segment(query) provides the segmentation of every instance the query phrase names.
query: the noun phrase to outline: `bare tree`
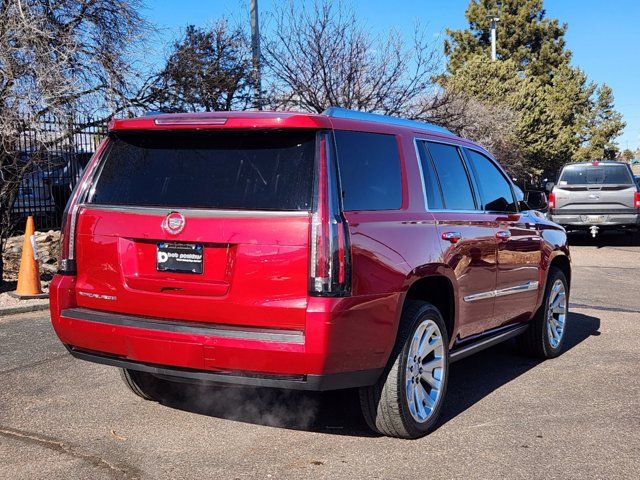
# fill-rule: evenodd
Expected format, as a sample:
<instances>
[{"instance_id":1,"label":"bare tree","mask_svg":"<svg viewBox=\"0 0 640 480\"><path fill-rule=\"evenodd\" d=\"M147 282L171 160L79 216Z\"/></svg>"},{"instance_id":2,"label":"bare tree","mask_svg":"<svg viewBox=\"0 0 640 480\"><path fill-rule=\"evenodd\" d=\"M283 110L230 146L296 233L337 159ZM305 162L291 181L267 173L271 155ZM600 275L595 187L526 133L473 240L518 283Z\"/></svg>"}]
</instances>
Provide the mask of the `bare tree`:
<instances>
[{"instance_id":1,"label":"bare tree","mask_svg":"<svg viewBox=\"0 0 640 480\"><path fill-rule=\"evenodd\" d=\"M430 113L431 119L437 123L449 129L457 135L478 142L492 153L504 168L513 176L520 177L526 173L525 162L522 146L517 133L518 114L505 105L485 103L461 93L448 90L443 96L448 100L441 103L431 103L433 107Z\"/></svg>"},{"instance_id":2,"label":"bare tree","mask_svg":"<svg viewBox=\"0 0 640 480\"><path fill-rule=\"evenodd\" d=\"M432 78L439 70L438 54L417 26L411 42L407 45L398 32L391 32L387 38L373 38L352 10L339 0L315 0L310 6L296 2L286 3L275 9L271 34L263 39L263 58L269 83L267 100L272 108L295 109L320 113L331 105L353 109L416 118L428 117L434 105L425 98L434 98L439 91Z\"/></svg>"},{"instance_id":3,"label":"bare tree","mask_svg":"<svg viewBox=\"0 0 640 480\"><path fill-rule=\"evenodd\" d=\"M441 63L436 48L427 41L417 26L409 44L395 31L385 38L373 38L352 10L339 0L316 0L308 7L304 4L290 2L275 9L270 36L263 39L264 61L269 79L268 100L272 108L284 108L322 113L330 105L427 121L447 127L455 133L475 140L485 145L513 175L522 172L522 155L515 133L516 115L506 107L481 103L454 89L447 89L438 82L441 71Z\"/></svg>"},{"instance_id":4,"label":"bare tree","mask_svg":"<svg viewBox=\"0 0 640 480\"><path fill-rule=\"evenodd\" d=\"M184 37L173 44L165 66L153 82L148 99L149 103L165 111L209 111L243 109L249 105L251 90L251 57L246 37L241 29L230 27L227 21L221 20L208 29L202 29L191 25L187 26Z\"/></svg>"},{"instance_id":5,"label":"bare tree","mask_svg":"<svg viewBox=\"0 0 640 480\"><path fill-rule=\"evenodd\" d=\"M43 157L35 154L60 141L62 136L72 136L75 131L47 132L42 130L43 118L53 116L61 120L78 113L89 115L95 119L91 123L102 122L116 111L131 105L135 93L132 88L132 61L125 53L136 43L147 26L138 12L139 0L1 0L0 5L0 251L12 227L11 210L23 176ZM26 135L39 144L34 152L20 152L20 139ZM3 264L0 256L0 280L2 276Z\"/></svg>"}]
</instances>

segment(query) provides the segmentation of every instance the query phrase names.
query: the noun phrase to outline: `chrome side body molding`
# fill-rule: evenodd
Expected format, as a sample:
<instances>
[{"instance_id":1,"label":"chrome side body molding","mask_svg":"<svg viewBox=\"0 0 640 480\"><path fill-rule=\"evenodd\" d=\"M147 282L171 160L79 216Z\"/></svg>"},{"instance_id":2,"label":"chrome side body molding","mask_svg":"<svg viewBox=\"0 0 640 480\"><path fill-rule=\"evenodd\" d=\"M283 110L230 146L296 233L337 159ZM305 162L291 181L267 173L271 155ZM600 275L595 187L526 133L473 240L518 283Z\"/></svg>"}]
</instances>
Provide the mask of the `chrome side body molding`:
<instances>
[{"instance_id":1,"label":"chrome side body molding","mask_svg":"<svg viewBox=\"0 0 640 480\"><path fill-rule=\"evenodd\" d=\"M496 290L469 295L464 297L464 302L471 302L491 298L505 296L539 289L538 288L539 282L537 281L531 281L524 284L514 286Z\"/></svg>"}]
</instances>

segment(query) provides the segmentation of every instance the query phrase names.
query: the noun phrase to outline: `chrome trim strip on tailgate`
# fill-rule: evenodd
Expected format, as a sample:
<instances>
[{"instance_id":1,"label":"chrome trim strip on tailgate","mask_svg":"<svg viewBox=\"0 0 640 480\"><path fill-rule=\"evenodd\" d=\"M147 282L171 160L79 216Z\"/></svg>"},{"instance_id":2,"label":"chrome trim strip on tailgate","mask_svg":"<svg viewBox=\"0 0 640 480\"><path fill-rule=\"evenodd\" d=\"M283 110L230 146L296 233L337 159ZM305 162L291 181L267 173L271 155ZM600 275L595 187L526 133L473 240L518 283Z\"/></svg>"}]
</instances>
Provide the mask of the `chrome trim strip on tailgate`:
<instances>
[{"instance_id":1,"label":"chrome trim strip on tailgate","mask_svg":"<svg viewBox=\"0 0 640 480\"><path fill-rule=\"evenodd\" d=\"M81 308L62 309L61 316L73 319L129 327L153 330L202 335L217 337L297 344L304 344L304 332L299 330L291 330L249 327L240 327L229 325L212 324L201 322L179 321L175 320L133 316Z\"/></svg>"},{"instance_id":2,"label":"chrome trim strip on tailgate","mask_svg":"<svg viewBox=\"0 0 640 480\"><path fill-rule=\"evenodd\" d=\"M513 294L525 292L535 290L537 290L539 283L538 281L529 281L527 283L501 289L469 295L464 297L464 302L471 302L491 298L505 296Z\"/></svg>"},{"instance_id":3,"label":"chrome trim strip on tailgate","mask_svg":"<svg viewBox=\"0 0 640 480\"><path fill-rule=\"evenodd\" d=\"M303 210L284 210L280 211L264 210L244 210L195 208L165 207L145 207L139 206L109 205L85 203L80 206L90 209L113 211L136 214L165 216L172 212L177 211L186 217L218 218L239 217L304 217L310 215L309 211Z\"/></svg>"},{"instance_id":4,"label":"chrome trim strip on tailgate","mask_svg":"<svg viewBox=\"0 0 640 480\"><path fill-rule=\"evenodd\" d=\"M586 215L635 215L640 214L640 210L632 208L608 209L599 209L597 203L594 203L592 208L586 209L555 208L550 211L551 215L569 216Z\"/></svg>"}]
</instances>

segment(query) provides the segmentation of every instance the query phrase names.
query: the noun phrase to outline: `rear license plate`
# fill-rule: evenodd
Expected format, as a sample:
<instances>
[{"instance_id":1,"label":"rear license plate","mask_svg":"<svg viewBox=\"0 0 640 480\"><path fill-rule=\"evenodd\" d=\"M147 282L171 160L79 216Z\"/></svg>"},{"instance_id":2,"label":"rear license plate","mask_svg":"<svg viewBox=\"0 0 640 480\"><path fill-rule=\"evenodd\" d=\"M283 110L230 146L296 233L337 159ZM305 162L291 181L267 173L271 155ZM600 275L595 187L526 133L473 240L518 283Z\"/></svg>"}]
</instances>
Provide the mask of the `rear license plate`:
<instances>
[{"instance_id":1,"label":"rear license plate","mask_svg":"<svg viewBox=\"0 0 640 480\"><path fill-rule=\"evenodd\" d=\"M203 245L199 244L163 243L157 243L157 271L163 271L202 274L203 270Z\"/></svg>"},{"instance_id":2,"label":"rear license plate","mask_svg":"<svg viewBox=\"0 0 640 480\"><path fill-rule=\"evenodd\" d=\"M605 222L606 218L606 216L598 215L586 215L588 216L583 216L582 221L588 223L601 223Z\"/></svg>"}]
</instances>

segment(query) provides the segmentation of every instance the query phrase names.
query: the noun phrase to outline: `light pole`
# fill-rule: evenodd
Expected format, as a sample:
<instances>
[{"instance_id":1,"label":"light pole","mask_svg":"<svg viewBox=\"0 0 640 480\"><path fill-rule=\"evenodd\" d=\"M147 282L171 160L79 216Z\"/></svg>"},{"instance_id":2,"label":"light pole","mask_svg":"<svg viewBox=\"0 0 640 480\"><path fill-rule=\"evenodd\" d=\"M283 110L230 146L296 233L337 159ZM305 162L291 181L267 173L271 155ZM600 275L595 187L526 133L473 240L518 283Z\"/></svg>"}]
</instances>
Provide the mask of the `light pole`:
<instances>
[{"instance_id":1,"label":"light pole","mask_svg":"<svg viewBox=\"0 0 640 480\"><path fill-rule=\"evenodd\" d=\"M497 23L500 19L500 17L502 6L502 1L497 1L496 6L497 4L497 15L487 15L487 17L491 22L490 28L491 30L491 60L495 61L497 57L496 48L497 39L496 38Z\"/></svg>"},{"instance_id":2,"label":"light pole","mask_svg":"<svg viewBox=\"0 0 640 480\"><path fill-rule=\"evenodd\" d=\"M251 0L250 14L251 20L251 39L252 53L254 90L254 107L258 110L262 110L261 91L261 82L260 59L260 47L259 28L258 7L257 0Z\"/></svg>"}]
</instances>

